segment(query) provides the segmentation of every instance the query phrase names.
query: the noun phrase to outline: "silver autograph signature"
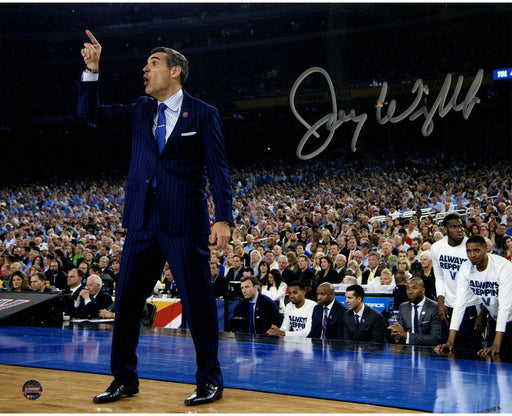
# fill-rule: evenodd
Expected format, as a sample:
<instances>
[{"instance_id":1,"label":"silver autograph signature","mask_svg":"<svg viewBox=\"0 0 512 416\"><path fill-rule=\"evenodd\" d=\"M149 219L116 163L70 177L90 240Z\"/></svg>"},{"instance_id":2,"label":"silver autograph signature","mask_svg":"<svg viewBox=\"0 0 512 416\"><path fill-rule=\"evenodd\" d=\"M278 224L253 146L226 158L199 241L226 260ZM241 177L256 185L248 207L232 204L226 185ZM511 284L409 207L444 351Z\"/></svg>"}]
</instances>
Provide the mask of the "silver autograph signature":
<instances>
[{"instance_id":1,"label":"silver autograph signature","mask_svg":"<svg viewBox=\"0 0 512 416\"><path fill-rule=\"evenodd\" d=\"M348 114L343 110L338 111L334 87L330 76L325 70L319 67L312 67L303 72L294 83L290 92L290 106L293 114L307 129L297 148L296 154L299 159L308 160L323 152L330 143L336 130L345 122L350 121L358 123L352 136L351 149L355 153L358 137L367 118L367 113L356 115L355 110L351 109ZM447 74L437 97L430 110L424 105L418 108L424 94L429 95L428 85L423 83L422 79L417 79L412 88L412 93L417 95L409 107L399 115L394 116L397 106L396 100L391 100L387 108L386 115L382 117L382 110L384 106L388 88L387 81L382 84L381 91L377 102L376 115L377 122L382 125L388 122L397 123L408 117L411 122L424 115L425 120L420 131L426 137L431 134L434 128L433 119L436 113L443 119L451 110L462 112L464 118L468 119L474 107L481 100L476 95L483 81L483 69L479 69L469 88L463 101L457 103L464 78L459 76L450 100L447 102L448 95L452 81L452 74ZM298 88L303 81L312 73L319 73L324 76L328 84L332 105L332 112L324 116L312 125L305 121L295 108L295 95ZM324 125L329 132L328 136L320 147L308 154L304 155L302 153L304 147L311 136L320 137L317 129Z\"/></svg>"}]
</instances>

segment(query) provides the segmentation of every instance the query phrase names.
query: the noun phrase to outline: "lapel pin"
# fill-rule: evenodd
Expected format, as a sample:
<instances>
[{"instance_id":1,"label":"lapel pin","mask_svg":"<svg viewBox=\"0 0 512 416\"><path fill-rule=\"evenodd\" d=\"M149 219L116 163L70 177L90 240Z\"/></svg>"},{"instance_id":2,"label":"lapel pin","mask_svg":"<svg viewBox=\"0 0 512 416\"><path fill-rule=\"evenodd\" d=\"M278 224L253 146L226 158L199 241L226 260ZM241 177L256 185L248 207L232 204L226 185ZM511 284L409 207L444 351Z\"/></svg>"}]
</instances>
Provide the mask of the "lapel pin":
<instances>
[{"instance_id":1,"label":"lapel pin","mask_svg":"<svg viewBox=\"0 0 512 416\"><path fill-rule=\"evenodd\" d=\"M182 115L183 118L187 118L189 114L188 112L184 112Z\"/></svg>"}]
</instances>

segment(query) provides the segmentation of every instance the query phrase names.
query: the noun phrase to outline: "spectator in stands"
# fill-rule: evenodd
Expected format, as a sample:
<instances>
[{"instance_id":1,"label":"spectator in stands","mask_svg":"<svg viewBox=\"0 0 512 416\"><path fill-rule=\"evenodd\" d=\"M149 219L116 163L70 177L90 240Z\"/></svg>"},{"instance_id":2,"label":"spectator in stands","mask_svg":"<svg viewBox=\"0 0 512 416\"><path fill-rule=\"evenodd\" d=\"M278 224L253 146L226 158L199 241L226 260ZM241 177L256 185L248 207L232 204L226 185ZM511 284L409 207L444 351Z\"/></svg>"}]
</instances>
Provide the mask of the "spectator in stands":
<instances>
[{"instance_id":1,"label":"spectator in stands","mask_svg":"<svg viewBox=\"0 0 512 416\"><path fill-rule=\"evenodd\" d=\"M235 243L237 244L234 244L234 254L238 255L241 259L243 267L249 267L250 265L250 256L244 250L243 244L239 243Z\"/></svg>"},{"instance_id":2,"label":"spectator in stands","mask_svg":"<svg viewBox=\"0 0 512 416\"><path fill-rule=\"evenodd\" d=\"M380 260L385 262L386 266L389 270L393 270L396 265L398 260L396 255L392 254L393 245L390 241L385 241L382 245L381 259Z\"/></svg>"},{"instance_id":3,"label":"spectator in stands","mask_svg":"<svg viewBox=\"0 0 512 416\"><path fill-rule=\"evenodd\" d=\"M311 280L315 281L316 277L314 273L309 267L309 261L308 257L304 254L298 256L298 270L295 274L295 280L299 280L303 282L307 280Z\"/></svg>"},{"instance_id":4,"label":"spectator in stands","mask_svg":"<svg viewBox=\"0 0 512 416\"><path fill-rule=\"evenodd\" d=\"M394 305L394 310L398 312L400 305L408 300L408 298L406 290L409 279L403 270L398 270L394 275L396 286L393 291Z\"/></svg>"},{"instance_id":5,"label":"spectator in stands","mask_svg":"<svg viewBox=\"0 0 512 416\"><path fill-rule=\"evenodd\" d=\"M28 278L26 274L19 270L15 270L10 276L8 281L7 290L10 292L31 292L32 290L30 287Z\"/></svg>"},{"instance_id":6,"label":"spectator in stands","mask_svg":"<svg viewBox=\"0 0 512 416\"><path fill-rule=\"evenodd\" d=\"M228 281L239 281L242 276L243 262L243 261L242 257L236 254L232 256L232 266L228 271L226 275L227 282Z\"/></svg>"},{"instance_id":7,"label":"spectator in stands","mask_svg":"<svg viewBox=\"0 0 512 416\"><path fill-rule=\"evenodd\" d=\"M320 270L317 274L316 282L317 288L321 283L327 282L332 284L336 284L340 283L342 279L338 273L334 269L330 258L324 255L320 259Z\"/></svg>"},{"instance_id":8,"label":"spectator in stands","mask_svg":"<svg viewBox=\"0 0 512 416\"><path fill-rule=\"evenodd\" d=\"M268 283L268 279L270 270L269 264L264 260L261 260L258 265L257 269L257 273L256 275L261 285L264 285Z\"/></svg>"},{"instance_id":9,"label":"spectator in stands","mask_svg":"<svg viewBox=\"0 0 512 416\"><path fill-rule=\"evenodd\" d=\"M284 255L280 255L277 259L278 266L277 270L278 270L281 276L282 281L283 281L287 284L292 282L294 280L294 272L289 269L287 256Z\"/></svg>"},{"instance_id":10,"label":"spectator in stands","mask_svg":"<svg viewBox=\"0 0 512 416\"><path fill-rule=\"evenodd\" d=\"M313 308L315 307L315 302L305 297L305 287L303 282L299 281L294 281L289 286L289 293L290 303L286 304L283 322L280 328L276 325L272 325L270 329L267 332L268 335L273 335L295 337L307 337L311 330Z\"/></svg>"},{"instance_id":11,"label":"spectator in stands","mask_svg":"<svg viewBox=\"0 0 512 416\"><path fill-rule=\"evenodd\" d=\"M385 320L383 316L374 309L364 304L364 299L365 293L363 288L359 284L347 287L345 294L348 310L344 315L343 319L344 323L344 340L367 342L379 342L383 343L385 340Z\"/></svg>"},{"instance_id":12,"label":"spectator in stands","mask_svg":"<svg viewBox=\"0 0 512 416\"><path fill-rule=\"evenodd\" d=\"M298 261L297 254L291 250L288 250L286 254L286 255L288 262L288 267L294 274L298 269Z\"/></svg>"},{"instance_id":13,"label":"spectator in stands","mask_svg":"<svg viewBox=\"0 0 512 416\"><path fill-rule=\"evenodd\" d=\"M335 258L333 267L334 269L339 275L342 280L344 276L346 268L346 257L342 254L338 254Z\"/></svg>"},{"instance_id":14,"label":"spectator in stands","mask_svg":"<svg viewBox=\"0 0 512 416\"><path fill-rule=\"evenodd\" d=\"M397 342L414 345L424 345L435 346L439 344L441 339L441 321L438 312L437 302L425 297L425 287L422 279L418 278L413 278L407 284L407 296L409 301L401 304L399 308L398 323L392 325L388 328Z\"/></svg>"},{"instance_id":15,"label":"spectator in stands","mask_svg":"<svg viewBox=\"0 0 512 416\"><path fill-rule=\"evenodd\" d=\"M225 277L220 275L220 272L218 263L211 261L210 263L211 281L212 286L214 291L215 297L218 298L225 295L228 290L228 282ZM169 269L169 273L172 274ZM177 287L176 289L176 295L177 293Z\"/></svg>"},{"instance_id":16,"label":"spectator in stands","mask_svg":"<svg viewBox=\"0 0 512 416\"><path fill-rule=\"evenodd\" d=\"M80 290L79 294L74 302L75 313L74 315L79 318L99 318L99 310L108 308L113 303L112 298L109 294L102 290L102 285L103 283L101 277L94 275L90 275L87 279L86 287Z\"/></svg>"},{"instance_id":17,"label":"spectator in stands","mask_svg":"<svg viewBox=\"0 0 512 416\"><path fill-rule=\"evenodd\" d=\"M435 276L434 271L432 265L433 264L430 251L423 251L420 257L420 262L422 270L422 274L421 277L424 282L425 292L426 297L432 300L436 300L437 298L435 284Z\"/></svg>"},{"instance_id":18,"label":"spectator in stands","mask_svg":"<svg viewBox=\"0 0 512 416\"><path fill-rule=\"evenodd\" d=\"M335 294L334 287L329 282L324 282L319 285L316 290L318 303L314 308L312 318L311 332L307 336L311 338L332 339L343 339L344 332L343 323L343 316L347 309L344 305L335 299Z\"/></svg>"},{"instance_id":19,"label":"spectator in stands","mask_svg":"<svg viewBox=\"0 0 512 416\"><path fill-rule=\"evenodd\" d=\"M65 289L67 285L67 277L65 273L61 270L59 262L56 260L51 260L49 266L49 270L44 273L46 277L50 284L61 290Z\"/></svg>"},{"instance_id":20,"label":"spectator in stands","mask_svg":"<svg viewBox=\"0 0 512 416\"><path fill-rule=\"evenodd\" d=\"M59 292L56 288L52 286L46 285L46 277L43 273L39 272L35 272L37 273L32 274L30 278L30 284L31 288L34 292L41 293L57 293Z\"/></svg>"},{"instance_id":21,"label":"spectator in stands","mask_svg":"<svg viewBox=\"0 0 512 416\"><path fill-rule=\"evenodd\" d=\"M268 280L267 284L263 285L262 284L261 293L267 296L275 302L279 309L280 314L284 314L285 304L285 300L287 285L283 280L281 275L278 270L273 269L269 273Z\"/></svg>"},{"instance_id":22,"label":"spectator in stands","mask_svg":"<svg viewBox=\"0 0 512 416\"><path fill-rule=\"evenodd\" d=\"M231 328L237 332L264 334L274 325L280 325L282 320L279 314L278 308L274 301L265 295L259 293L259 282L253 275L252 277L243 277L241 280L241 290L244 298L235 308L233 314L233 318L231 322Z\"/></svg>"},{"instance_id":23,"label":"spectator in stands","mask_svg":"<svg viewBox=\"0 0 512 416\"><path fill-rule=\"evenodd\" d=\"M179 297L178 289L170 268L169 268L167 264L164 269L164 276L163 287L161 293L169 295L173 298ZM217 272L218 270L218 264L214 263L217 268ZM212 279L212 285L214 284Z\"/></svg>"},{"instance_id":24,"label":"spectator in stands","mask_svg":"<svg viewBox=\"0 0 512 416\"><path fill-rule=\"evenodd\" d=\"M387 288L393 288L396 286L394 278L391 270L385 268L379 273L381 274L370 283L368 285L368 290L380 290L382 287Z\"/></svg>"},{"instance_id":25,"label":"spectator in stands","mask_svg":"<svg viewBox=\"0 0 512 416\"><path fill-rule=\"evenodd\" d=\"M379 266L380 256L377 252L374 251L369 253L368 257L368 261L369 265L362 274L361 284L365 285L369 283L378 276L378 270Z\"/></svg>"}]
</instances>

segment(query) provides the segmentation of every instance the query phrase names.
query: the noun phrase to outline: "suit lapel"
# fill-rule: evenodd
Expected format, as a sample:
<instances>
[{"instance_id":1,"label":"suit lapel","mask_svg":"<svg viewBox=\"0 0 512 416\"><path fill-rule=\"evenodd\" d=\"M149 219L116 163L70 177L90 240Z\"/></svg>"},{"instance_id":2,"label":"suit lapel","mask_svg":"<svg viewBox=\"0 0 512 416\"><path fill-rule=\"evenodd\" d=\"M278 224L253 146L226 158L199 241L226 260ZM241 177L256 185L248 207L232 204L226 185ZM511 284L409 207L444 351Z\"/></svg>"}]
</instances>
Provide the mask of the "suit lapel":
<instances>
[{"instance_id":1,"label":"suit lapel","mask_svg":"<svg viewBox=\"0 0 512 416\"><path fill-rule=\"evenodd\" d=\"M180 136L185 130L185 128L189 125L189 121L188 117L194 117L193 110L193 106L191 98L187 93L183 92L183 99L181 108L179 112L176 124L166 144L166 148L169 142L175 139Z\"/></svg>"}]
</instances>

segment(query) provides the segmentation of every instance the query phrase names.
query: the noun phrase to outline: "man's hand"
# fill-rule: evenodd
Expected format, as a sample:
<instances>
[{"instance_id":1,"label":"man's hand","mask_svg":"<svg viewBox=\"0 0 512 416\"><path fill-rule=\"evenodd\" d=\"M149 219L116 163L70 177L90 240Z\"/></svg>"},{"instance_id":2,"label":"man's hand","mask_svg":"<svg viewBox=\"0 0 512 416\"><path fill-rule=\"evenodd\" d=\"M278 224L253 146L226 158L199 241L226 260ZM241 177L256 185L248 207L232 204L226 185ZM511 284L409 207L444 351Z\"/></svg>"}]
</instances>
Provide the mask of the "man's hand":
<instances>
[{"instance_id":1,"label":"man's hand","mask_svg":"<svg viewBox=\"0 0 512 416\"><path fill-rule=\"evenodd\" d=\"M98 314L101 319L102 318L107 319L114 318L114 312L108 311L110 310L102 309L98 311Z\"/></svg>"},{"instance_id":2,"label":"man's hand","mask_svg":"<svg viewBox=\"0 0 512 416\"><path fill-rule=\"evenodd\" d=\"M229 242L231 235L230 229L229 225L225 222L221 221L222 222L216 222L213 226L212 231L210 237L210 244L216 244L214 249L219 250L224 250L226 246Z\"/></svg>"},{"instance_id":3,"label":"man's hand","mask_svg":"<svg viewBox=\"0 0 512 416\"><path fill-rule=\"evenodd\" d=\"M99 70L99 63L101 52L101 46L97 40L92 33L88 30L85 32L90 39L91 43L84 43L84 47L81 51L84 61L87 67L93 70Z\"/></svg>"},{"instance_id":4,"label":"man's hand","mask_svg":"<svg viewBox=\"0 0 512 416\"><path fill-rule=\"evenodd\" d=\"M389 329L394 337L397 338L407 338L407 333L404 329L400 324L401 323L396 323L394 324L389 326L387 329Z\"/></svg>"},{"instance_id":5,"label":"man's hand","mask_svg":"<svg viewBox=\"0 0 512 416\"><path fill-rule=\"evenodd\" d=\"M80 291L80 295L79 296L85 300L91 299L90 298L90 294L88 290L86 289L84 289Z\"/></svg>"},{"instance_id":6,"label":"man's hand","mask_svg":"<svg viewBox=\"0 0 512 416\"><path fill-rule=\"evenodd\" d=\"M444 353L449 352L451 353L453 349L453 344L446 342L448 343L442 344L440 344L435 347L434 351L438 353Z\"/></svg>"},{"instance_id":7,"label":"man's hand","mask_svg":"<svg viewBox=\"0 0 512 416\"><path fill-rule=\"evenodd\" d=\"M284 336L285 334L285 332L281 331L276 325L272 324L271 328L267 330L267 335L271 335Z\"/></svg>"}]
</instances>

